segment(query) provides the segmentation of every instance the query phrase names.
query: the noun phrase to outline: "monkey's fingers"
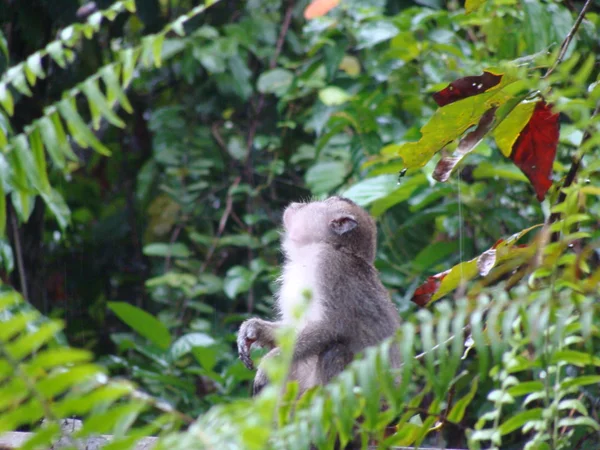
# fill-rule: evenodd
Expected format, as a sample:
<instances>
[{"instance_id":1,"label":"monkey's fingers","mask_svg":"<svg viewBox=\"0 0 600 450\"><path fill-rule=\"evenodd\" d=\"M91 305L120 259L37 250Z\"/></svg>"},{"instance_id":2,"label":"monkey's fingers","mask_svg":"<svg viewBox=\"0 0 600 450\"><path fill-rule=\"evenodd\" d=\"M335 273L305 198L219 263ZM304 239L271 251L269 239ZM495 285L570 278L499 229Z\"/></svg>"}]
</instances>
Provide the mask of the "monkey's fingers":
<instances>
[{"instance_id":1,"label":"monkey's fingers","mask_svg":"<svg viewBox=\"0 0 600 450\"><path fill-rule=\"evenodd\" d=\"M240 353L239 356L240 359L249 370L253 370L254 369L254 365L252 360L249 355L249 353Z\"/></svg>"},{"instance_id":2,"label":"monkey's fingers","mask_svg":"<svg viewBox=\"0 0 600 450\"><path fill-rule=\"evenodd\" d=\"M238 336L238 340L237 341L239 358L244 364L248 369L253 370L254 366L252 359L250 357L250 349L255 340L248 339L242 336Z\"/></svg>"}]
</instances>

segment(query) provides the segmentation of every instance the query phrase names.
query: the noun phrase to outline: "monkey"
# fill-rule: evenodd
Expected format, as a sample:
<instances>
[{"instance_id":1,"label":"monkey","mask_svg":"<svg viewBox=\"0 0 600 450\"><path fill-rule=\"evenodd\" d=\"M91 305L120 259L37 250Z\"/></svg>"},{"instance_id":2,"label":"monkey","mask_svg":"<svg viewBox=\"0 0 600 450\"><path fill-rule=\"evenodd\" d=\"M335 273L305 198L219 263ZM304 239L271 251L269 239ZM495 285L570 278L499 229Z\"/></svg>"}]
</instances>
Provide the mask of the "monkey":
<instances>
[{"instance_id":1,"label":"monkey","mask_svg":"<svg viewBox=\"0 0 600 450\"><path fill-rule=\"evenodd\" d=\"M294 323L298 330L288 379L298 381L300 395L313 386L327 384L349 364L357 354L393 335L400 325L399 315L374 266L377 233L374 219L362 208L347 198L335 196L322 201L291 204L284 210L282 248L285 257L276 298L276 310L279 320L272 322L252 317L241 324L237 339L239 358L251 370L254 366L249 354L253 344L271 350L262 361L276 355L280 350L276 347L275 332L281 326ZM253 395L257 395L269 381L259 365L253 385ZM293 315L298 304L303 301L307 289L312 298L300 320L293 322ZM392 367L399 367L399 353L393 345L390 357Z\"/></svg>"}]
</instances>

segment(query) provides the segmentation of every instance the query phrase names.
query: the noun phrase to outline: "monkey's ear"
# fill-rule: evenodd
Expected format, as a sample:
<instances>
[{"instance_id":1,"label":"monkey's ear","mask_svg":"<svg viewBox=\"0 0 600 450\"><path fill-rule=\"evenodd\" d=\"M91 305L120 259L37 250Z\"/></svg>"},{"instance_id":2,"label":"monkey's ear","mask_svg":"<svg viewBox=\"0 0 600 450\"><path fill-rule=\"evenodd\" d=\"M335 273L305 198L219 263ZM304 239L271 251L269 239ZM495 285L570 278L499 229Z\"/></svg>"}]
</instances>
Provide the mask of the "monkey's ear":
<instances>
[{"instance_id":1,"label":"monkey's ear","mask_svg":"<svg viewBox=\"0 0 600 450\"><path fill-rule=\"evenodd\" d=\"M358 224L354 216L347 214L343 214L331 220L329 225L332 231L339 235L342 235L352 230L358 226Z\"/></svg>"}]
</instances>

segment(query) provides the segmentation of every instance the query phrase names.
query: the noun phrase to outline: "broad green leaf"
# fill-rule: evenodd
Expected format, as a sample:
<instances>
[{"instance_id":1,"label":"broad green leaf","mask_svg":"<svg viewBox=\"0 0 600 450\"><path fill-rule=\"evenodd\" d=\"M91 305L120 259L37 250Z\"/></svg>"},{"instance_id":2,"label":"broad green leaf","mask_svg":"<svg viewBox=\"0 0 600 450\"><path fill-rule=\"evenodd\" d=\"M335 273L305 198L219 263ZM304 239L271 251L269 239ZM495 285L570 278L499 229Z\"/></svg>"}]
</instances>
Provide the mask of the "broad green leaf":
<instances>
[{"instance_id":1,"label":"broad green leaf","mask_svg":"<svg viewBox=\"0 0 600 450\"><path fill-rule=\"evenodd\" d=\"M366 206L378 200L387 196L399 187L398 177L394 175L380 175L378 176L364 179L355 184L343 193L342 196L352 200L361 206Z\"/></svg>"},{"instance_id":2,"label":"broad green leaf","mask_svg":"<svg viewBox=\"0 0 600 450\"><path fill-rule=\"evenodd\" d=\"M239 293L247 292L252 285L253 281L253 272L242 266L234 266L228 270L223 284L223 288L226 295L231 299L235 298Z\"/></svg>"},{"instance_id":3,"label":"broad green leaf","mask_svg":"<svg viewBox=\"0 0 600 450\"><path fill-rule=\"evenodd\" d=\"M419 173L409 179L404 179L398 184L396 189L386 196L373 202L370 211L373 216L377 217L381 215L390 208L409 199L415 191L420 187L429 184L426 177L423 173Z\"/></svg>"},{"instance_id":4,"label":"broad green leaf","mask_svg":"<svg viewBox=\"0 0 600 450\"><path fill-rule=\"evenodd\" d=\"M352 96L342 89L338 87L334 86L330 86L320 90L318 95L320 100L327 106L334 106L343 104L350 100Z\"/></svg>"},{"instance_id":5,"label":"broad green leaf","mask_svg":"<svg viewBox=\"0 0 600 450\"><path fill-rule=\"evenodd\" d=\"M44 424L46 425L43 427L38 428L35 432L23 445L19 447L22 450L32 450L42 448L52 448L52 444L57 441L60 436L60 426L57 422Z\"/></svg>"},{"instance_id":6,"label":"broad green leaf","mask_svg":"<svg viewBox=\"0 0 600 450\"><path fill-rule=\"evenodd\" d=\"M379 43L390 39L397 35L399 31L397 27L393 23L386 21L372 21L362 24L360 27L357 34L358 48L369 48L374 46Z\"/></svg>"},{"instance_id":7,"label":"broad green leaf","mask_svg":"<svg viewBox=\"0 0 600 450\"><path fill-rule=\"evenodd\" d=\"M557 426L560 427L568 427L583 426L590 427L597 431L600 431L600 424L590 417L566 417L559 420Z\"/></svg>"},{"instance_id":8,"label":"broad green leaf","mask_svg":"<svg viewBox=\"0 0 600 450\"><path fill-rule=\"evenodd\" d=\"M88 127L79 114L75 106L75 98L68 98L58 102L58 109L60 113L65 120L71 134L78 144L84 148L86 148L90 145L99 153L106 156L111 156L111 151L102 144Z\"/></svg>"},{"instance_id":9,"label":"broad green leaf","mask_svg":"<svg viewBox=\"0 0 600 450\"><path fill-rule=\"evenodd\" d=\"M586 375L575 378L566 380L561 383L561 389L567 390L574 387L578 387L592 385L600 385L600 375Z\"/></svg>"},{"instance_id":10,"label":"broad green leaf","mask_svg":"<svg viewBox=\"0 0 600 450\"><path fill-rule=\"evenodd\" d=\"M543 391L545 389L544 384L540 381L529 381L527 382L522 382L514 386L511 386L507 391L511 396L516 397L529 394L533 392Z\"/></svg>"},{"instance_id":11,"label":"broad green leaf","mask_svg":"<svg viewBox=\"0 0 600 450\"><path fill-rule=\"evenodd\" d=\"M167 349L171 342L171 336L167 327L153 316L145 311L137 307L124 302L109 302L108 306L118 317L135 331L162 349Z\"/></svg>"},{"instance_id":12,"label":"broad green leaf","mask_svg":"<svg viewBox=\"0 0 600 450\"><path fill-rule=\"evenodd\" d=\"M312 166L305 174L306 183L314 194L323 194L331 191L342 184L346 176L348 169L344 163L335 161L328 161L326 162L320 162Z\"/></svg>"},{"instance_id":13,"label":"broad green leaf","mask_svg":"<svg viewBox=\"0 0 600 450\"><path fill-rule=\"evenodd\" d=\"M501 435L505 435L510 433L518 429L523 427L527 422L542 420L543 408L534 408L532 409L523 411L513 416L500 425L499 430Z\"/></svg>"},{"instance_id":14,"label":"broad green leaf","mask_svg":"<svg viewBox=\"0 0 600 450\"><path fill-rule=\"evenodd\" d=\"M551 363L554 364L561 362L565 362L574 365L578 367L584 367L590 365L600 367L600 357L590 354L574 350L563 349L557 351L553 354L551 359Z\"/></svg>"},{"instance_id":15,"label":"broad green leaf","mask_svg":"<svg viewBox=\"0 0 600 450\"><path fill-rule=\"evenodd\" d=\"M169 351L170 358L175 361L192 351L196 347L209 347L215 344L216 341L210 335L203 333L190 333L182 336L174 342Z\"/></svg>"},{"instance_id":16,"label":"broad green leaf","mask_svg":"<svg viewBox=\"0 0 600 450\"><path fill-rule=\"evenodd\" d=\"M260 93L271 93L281 97L287 91L293 80L294 76L292 72L285 69L277 68L262 73L259 77L257 83L257 88Z\"/></svg>"},{"instance_id":17,"label":"broad green leaf","mask_svg":"<svg viewBox=\"0 0 600 450\"><path fill-rule=\"evenodd\" d=\"M90 79L81 85L82 92L86 95L90 104L90 110L93 104L100 112L111 124L120 128L125 128L125 123L113 112L111 104L110 106L100 90L95 79Z\"/></svg>"},{"instance_id":18,"label":"broad green leaf","mask_svg":"<svg viewBox=\"0 0 600 450\"><path fill-rule=\"evenodd\" d=\"M101 70L103 80L107 87L107 98L110 104L115 99L119 102L125 111L129 113L133 113L133 109L119 82L120 66L108 66Z\"/></svg>"}]
</instances>

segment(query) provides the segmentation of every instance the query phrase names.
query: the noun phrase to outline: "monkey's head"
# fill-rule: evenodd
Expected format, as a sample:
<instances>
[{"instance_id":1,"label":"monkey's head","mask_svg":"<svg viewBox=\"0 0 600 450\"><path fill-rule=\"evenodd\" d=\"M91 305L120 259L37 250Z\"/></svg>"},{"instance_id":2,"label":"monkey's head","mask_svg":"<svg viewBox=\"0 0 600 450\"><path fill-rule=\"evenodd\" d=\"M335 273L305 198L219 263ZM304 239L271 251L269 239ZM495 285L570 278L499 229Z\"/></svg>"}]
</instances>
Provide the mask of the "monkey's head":
<instances>
[{"instance_id":1,"label":"monkey's head","mask_svg":"<svg viewBox=\"0 0 600 450\"><path fill-rule=\"evenodd\" d=\"M322 243L328 244L337 249L351 253L371 263L374 261L376 248L376 228L374 220L367 212L349 199L336 196L322 201L317 201L306 203L291 203L285 210L283 216L283 223L285 231L283 246L287 255L291 257L299 250L308 245Z\"/></svg>"}]
</instances>

